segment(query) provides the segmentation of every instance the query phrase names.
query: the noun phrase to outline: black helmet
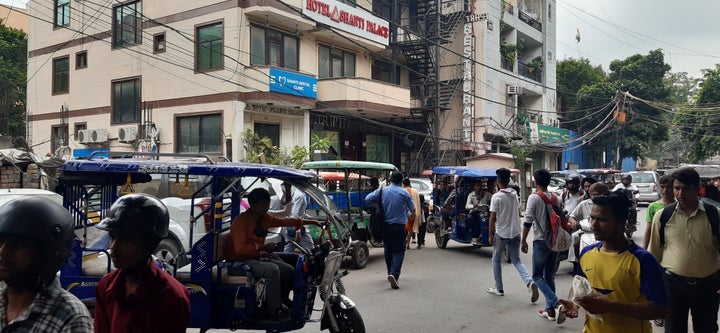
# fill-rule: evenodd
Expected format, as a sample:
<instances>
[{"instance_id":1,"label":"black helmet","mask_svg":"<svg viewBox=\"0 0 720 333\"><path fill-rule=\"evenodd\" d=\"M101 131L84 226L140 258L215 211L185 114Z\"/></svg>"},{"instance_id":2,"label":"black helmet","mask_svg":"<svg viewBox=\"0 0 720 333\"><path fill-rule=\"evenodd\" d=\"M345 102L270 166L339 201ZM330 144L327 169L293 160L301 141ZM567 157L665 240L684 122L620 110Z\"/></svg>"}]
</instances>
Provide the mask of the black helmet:
<instances>
[{"instance_id":1,"label":"black helmet","mask_svg":"<svg viewBox=\"0 0 720 333\"><path fill-rule=\"evenodd\" d=\"M40 196L24 196L11 200L0 206L0 234L25 237L38 243L38 254L36 261L39 276L46 282L52 281L60 267L67 259L72 247L75 236L74 231L73 219L68 210L50 199Z\"/></svg>"},{"instance_id":2,"label":"black helmet","mask_svg":"<svg viewBox=\"0 0 720 333\"><path fill-rule=\"evenodd\" d=\"M579 185L581 180L580 176L577 174L569 174L566 179L566 183L575 183Z\"/></svg>"},{"instance_id":3,"label":"black helmet","mask_svg":"<svg viewBox=\"0 0 720 333\"><path fill-rule=\"evenodd\" d=\"M169 214L167 208L160 200L153 196L146 194L128 194L119 198L111 207L107 215L97 226L98 229L114 232L129 231L155 235L161 239L167 237L169 224Z\"/></svg>"},{"instance_id":4,"label":"black helmet","mask_svg":"<svg viewBox=\"0 0 720 333\"><path fill-rule=\"evenodd\" d=\"M628 179L632 181L632 175L628 173L625 173L624 175L623 173L621 178L624 180L624 179Z\"/></svg>"}]
</instances>

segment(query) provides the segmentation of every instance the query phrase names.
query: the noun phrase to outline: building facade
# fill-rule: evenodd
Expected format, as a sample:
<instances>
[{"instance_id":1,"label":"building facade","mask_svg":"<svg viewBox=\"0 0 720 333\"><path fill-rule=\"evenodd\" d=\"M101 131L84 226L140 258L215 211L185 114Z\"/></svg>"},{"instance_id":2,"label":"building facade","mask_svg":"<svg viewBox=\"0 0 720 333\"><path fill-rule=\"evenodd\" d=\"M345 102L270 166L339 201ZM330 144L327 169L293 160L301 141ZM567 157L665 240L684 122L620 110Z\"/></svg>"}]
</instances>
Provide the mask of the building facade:
<instances>
[{"instance_id":1,"label":"building facade","mask_svg":"<svg viewBox=\"0 0 720 333\"><path fill-rule=\"evenodd\" d=\"M332 157L393 163L412 175L434 166L464 164L467 157L492 152L509 152L512 142L534 147L536 167L557 168L558 153L552 143L564 133L555 127L555 0L478 1L474 0L257 0L141 1L109 2L56 0L29 2L28 139L38 152L52 152L67 146L76 157L98 148L126 151L151 151L224 155L236 160L245 159L242 135L247 129L270 139L276 147L309 146L314 139L329 139Z\"/></svg>"}]
</instances>

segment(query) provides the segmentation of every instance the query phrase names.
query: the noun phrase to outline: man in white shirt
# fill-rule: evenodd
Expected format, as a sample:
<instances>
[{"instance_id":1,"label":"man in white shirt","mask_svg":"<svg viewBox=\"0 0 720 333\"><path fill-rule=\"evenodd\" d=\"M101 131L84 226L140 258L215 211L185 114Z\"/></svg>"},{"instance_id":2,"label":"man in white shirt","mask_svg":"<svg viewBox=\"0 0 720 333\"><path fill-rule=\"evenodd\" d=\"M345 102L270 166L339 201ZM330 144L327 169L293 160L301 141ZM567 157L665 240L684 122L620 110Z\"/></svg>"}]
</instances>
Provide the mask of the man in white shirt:
<instances>
[{"instance_id":1,"label":"man in white shirt","mask_svg":"<svg viewBox=\"0 0 720 333\"><path fill-rule=\"evenodd\" d=\"M531 303L537 301L539 294L537 286L533 281L525 266L521 261L519 257L521 225L518 208L519 206L517 194L514 189L508 187L510 180L510 170L505 168L501 168L496 171L499 191L492 196L490 205L489 238L490 245L493 245L493 255L492 260L495 283L495 287L491 287L486 289L488 293L500 296L504 295L502 279L501 258L505 248L508 248L508 254L512 263L527 287L531 295Z\"/></svg>"},{"instance_id":2,"label":"man in white shirt","mask_svg":"<svg viewBox=\"0 0 720 333\"><path fill-rule=\"evenodd\" d=\"M479 237L481 233L480 212L483 210L487 211L488 207L480 207L484 205L489 205L492 197L491 193L482 189L487 186L488 179L484 177L484 179L476 181L473 186L473 191L468 196L465 208L469 211L470 215L468 219L468 225L472 231L472 244L474 245L479 243Z\"/></svg>"},{"instance_id":3,"label":"man in white shirt","mask_svg":"<svg viewBox=\"0 0 720 333\"><path fill-rule=\"evenodd\" d=\"M572 212L575 208L582 200L584 193L580 188L580 176L576 174L570 174L566 179L565 189L561 195L562 203L563 210L568 214Z\"/></svg>"},{"instance_id":4,"label":"man in white shirt","mask_svg":"<svg viewBox=\"0 0 720 333\"><path fill-rule=\"evenodd\" d=\"M573 246L569 252L568 257L569 262L573 263L573 269L570 274L576 274L578 263L579 254L581 249L579 248L581 235L585 233L580 227L580 222L584 219L589 219L593 204L592 199L595 196L604 194L609 192L609 188L604 183L593 183L588 190L590 198L583 201L569 214L569 221L573 228L578 230L572 233L572 240Z\"/></svg>"},{"instance_id":5,"label":"man in white shirt","mask_svg":"<svg viewBox=\"0 0 720 333\"><path fill-rule=\"evenodd\" d=\"M304 193L298 189L293 187L290 183L284 181L283 186L285 194L283 197L282 204L285 205L291 202L292 204L292 209L290 213L287 217L294 218L305 218L306 216L305 212L307 207L307 201ZM294 252L301 251L287 241L291 240L295 240L299 245L307 250L311 250L314 246L313 239L306 225L301 228L296 230L294 227L285 227L283 234L284 239L287 242L284 249L284 252Z\"/></svg>"}]
</instances>

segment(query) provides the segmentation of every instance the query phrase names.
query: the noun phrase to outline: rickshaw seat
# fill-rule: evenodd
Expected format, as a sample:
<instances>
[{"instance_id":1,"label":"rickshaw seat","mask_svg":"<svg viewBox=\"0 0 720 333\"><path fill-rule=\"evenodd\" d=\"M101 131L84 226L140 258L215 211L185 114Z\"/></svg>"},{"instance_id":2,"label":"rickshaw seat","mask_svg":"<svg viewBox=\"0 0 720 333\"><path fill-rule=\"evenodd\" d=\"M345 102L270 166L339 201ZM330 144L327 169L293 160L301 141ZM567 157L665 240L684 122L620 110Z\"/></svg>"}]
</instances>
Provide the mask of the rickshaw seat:
<instances>
[{"instance_id":1,"label":"rickshaw seat","mask_svg":"<svg viewBox=\"0 0 720 333\"><path fill-rule=\"evenodd\" d=\"M214 280L217 280L219 271L221 275L220 283L227 284L252 285L254 281L250 267L241 262L225 261L224 256L225 247L229 246L230 238L230 231L227 230L216 235L217 247L214 249L212 275ZM190 280L191 276L191 263L178 269L175 276L179 280Z\"/></svg>"}]
</instances>

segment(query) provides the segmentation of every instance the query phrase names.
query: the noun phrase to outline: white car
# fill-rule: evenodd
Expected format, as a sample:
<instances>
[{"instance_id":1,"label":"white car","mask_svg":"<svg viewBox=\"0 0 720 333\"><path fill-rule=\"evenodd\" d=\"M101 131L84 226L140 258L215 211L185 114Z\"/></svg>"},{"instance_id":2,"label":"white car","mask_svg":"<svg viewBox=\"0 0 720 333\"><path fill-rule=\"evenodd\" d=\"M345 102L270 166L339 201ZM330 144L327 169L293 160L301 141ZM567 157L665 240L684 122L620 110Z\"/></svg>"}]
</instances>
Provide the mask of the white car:
<instances>
[{"instance_id":1,"label":"white car","mask_svg":"<svg viewBox=\"0 0 720 333\"><path fill-rule=\"evenodd\" d=\"M425 203L429 205L432 199L431 197L433 189L432 183L429 179L425 178L410 178L411 187L418 191L418 193L424 195Z\"/></svg>"}]
</instances>

